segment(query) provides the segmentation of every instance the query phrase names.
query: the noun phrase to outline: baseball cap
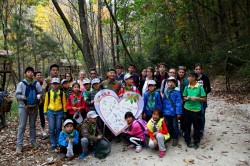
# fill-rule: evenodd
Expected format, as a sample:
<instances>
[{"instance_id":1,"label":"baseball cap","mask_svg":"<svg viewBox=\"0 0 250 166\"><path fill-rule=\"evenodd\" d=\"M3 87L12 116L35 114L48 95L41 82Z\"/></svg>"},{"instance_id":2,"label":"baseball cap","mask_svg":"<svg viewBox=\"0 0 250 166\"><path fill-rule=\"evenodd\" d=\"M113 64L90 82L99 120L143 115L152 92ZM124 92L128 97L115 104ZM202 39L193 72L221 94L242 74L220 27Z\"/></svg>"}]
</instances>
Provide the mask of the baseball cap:
<instances>
[{"instance_id":1,"label":"baseball cap","mask_svg":"<svg viewBox=\"0 0 250 166\"><path fill-rule=\"evenodd\" d=\"M52 79L51 83L54 84L52 83L56 83L60 84L60 82L59 78L52 78Z\"/></svg>"},{"instance_id":2,"label":"baseball cap","mask_svg":"<svg viewBox=\"0 0 250 166\"><path fill-rule=\"evenodd\" d=\"M87 118L96 118L98 116L95 111L89 111L87 114Z\"/></svg>"},{"instance_id":3,"label":"baseball cap","mask_svg":"<svg viewBox=\"0 0 250 166\"><path fill-rule=\"evenodd\" d=\"M86 78L83 80L83 84L90 84L91 83L90 79Z\"/></svg>"},{"instance_id":4,"label":"baseball cap","mask_svg":"<svg viewBox=\"0 0 250 166\"><path fill-rule=\"evenodd\" d=\"M166 80L168 81L172 81L176 82L176 78L174 77L170 77Z\"/></svg>"},{"instance_id":5,"label":"baseball cap","mask_svg":"<svg viewBox=\"0 0 250 166\"><path fill-rule=\"evenodd\" d=\"M124 77L124 80L128 79L134 76L132 75L128 73L128 75L127 73Z\"/></svg>"},{"instance_id":6,"label":"baseball cap","mask_svg":"<svg viewBox=\"0 0 250 166\"><path fill-rule=\"evenodd\" d=\"M153 80L149 80L148 83L148 85L156 85L156 82Z\"/></svg>"},{"instance_id":7,"label":"baseball cap","mask_svg":"<svg viewBox=\"0 0 250 166\"><path fill-rule=\"evenodd\" d=\"M91 84L93 84L100 83L100 79L98 78L94 78L91 82Z\"/></svg>"},{"instance_id":8,"label":"baseball cap","mask_svg":"<svg viewBox=\"0 0 250 166\"><path fill-rule=\"evenodd\" d=\"M198 74L196 73L194 72L196 71L190 71L188 74L188 76L194 77L198 78Z\"/></svg>"},{"instance_id":9,"label":"baseball cap","mask_svg":"<svg viewBox=\"0 0 250 166\"><path fill-rule=\"evenodd\" d=\"M61 82L62 85L64 83L67 82L69 81L67 79L63 79Z\"/></svg>"},{"instance_id":10,"label":"baseball cap","mask_svg":"<svg viewBox=\"0 0 250 166\"><path fill-rule=\"evenodd\" d=\"M70 123L73 124L73 121L70 119L66 119L63 124L63 127L67 126L66 125Z\"/></svg>"}]
</instances>

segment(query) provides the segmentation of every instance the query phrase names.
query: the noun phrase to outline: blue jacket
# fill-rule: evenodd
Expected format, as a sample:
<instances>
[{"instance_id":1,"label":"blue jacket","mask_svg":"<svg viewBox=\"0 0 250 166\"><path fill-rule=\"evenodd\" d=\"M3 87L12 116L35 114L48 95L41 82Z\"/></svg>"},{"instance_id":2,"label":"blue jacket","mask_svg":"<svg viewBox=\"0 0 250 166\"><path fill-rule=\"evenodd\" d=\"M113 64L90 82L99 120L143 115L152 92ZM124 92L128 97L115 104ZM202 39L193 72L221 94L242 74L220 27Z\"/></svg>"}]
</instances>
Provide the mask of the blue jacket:
<instances>
[{"instance_id":1,"label":"blue jacket","mask_svg":"<svg viewBox=\"0 0 250 166\"><path fill-rule=\"evenodd\" d=\"M174 90L171 92L170 92L169 96L172 100L174 105L175 105L175 110L171 103L169 99L167 97L167 91L169 91L169 87L165 93L164 92L163 101L163 111L164 115L173 116L179 115L182 114L182 101L181 94L179 90Z\"/></svg>"},{"instance_id":2,"label":"blue jacket","mask_svg":"<svg viewBox=\"0 0 250 166\"><path fill-rule=\"evenodd\" d=\"M64 130L63 129L60 133L59 137L59 141L58 141L60 146L62 146L67 147L68 145L68 141L67 143L66 138L70 138L68 139L72 138L74 139L73 144L74 145L78 144L79 139L79 135L78 131L74 130L70 133L68 133Z\"/></svg>"},{"instance_id":3,"label":"blue jacket","mask_svg":"<svg viewBox=\"0 0 250 166\"><path fill-rule=\"evenodd\" d=\"M150 105L150 92L145 92L144 95L144 104L143 113L145 113L147 115L152 115L152 112L154 108L156 108L160 110L162 110L162 106L161 99L159 92L153 92L153 100L151 104L153 105Z\"/></svg>"}]
</instances>

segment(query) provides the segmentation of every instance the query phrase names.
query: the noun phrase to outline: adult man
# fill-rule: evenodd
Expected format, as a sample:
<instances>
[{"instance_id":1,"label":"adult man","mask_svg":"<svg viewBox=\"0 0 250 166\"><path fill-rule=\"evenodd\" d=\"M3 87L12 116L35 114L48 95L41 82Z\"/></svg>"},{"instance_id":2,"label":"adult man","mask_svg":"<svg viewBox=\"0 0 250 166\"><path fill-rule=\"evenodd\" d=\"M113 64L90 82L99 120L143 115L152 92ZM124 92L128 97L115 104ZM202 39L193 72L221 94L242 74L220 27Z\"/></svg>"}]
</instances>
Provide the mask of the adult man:
<instances>
[{"instance_id":1,"label":"adult man","mask_svg":"<svg viewBox=\"0 0 250 166\"><path fill-rule=\"evenodd\" d=\"M124 77L123 70L123 66L121 64L117 64L115 67L116 73L115 80L120 82L123 83L124 83Z\"/></svg>"},{"instance_id":2,"label":"adult man","mask_svg":"<svg viewBox=\"0 0 250 166\"><path fill-rule=\"evenodd\" d=\"M52 78L54 78L58 77L59 71L59 66L56 64L52 64L50 67L50 76L45 79L43 83L42 88L44 93L48 91L50 89L51 83Z\"/></svg>"},{"instance_id":3,"label":"adult man","mask_svg":"<svg viewBox=\"0 0 250 166\"><path fill-rule=\"evenodd\" d=\"M157 85L156 83L157 87L157 89L160 89L162 81L167 78L168 78L168 75L166 71L165 72L166 68L166 64L163 62L162 62L158 64L159 74L158 72L155 76Z\"/></svg>"},{"instance_id":4,"label":"adult man","mask_svg":"<svg viewBox=\"0 0 250 166\"><path fill-rule=\"evenodd\" d=\"M138 88L139 86L139 82L140 78L139 74L135 73L136 67L134 64L130 64L128 68L128 73L133 76L133 78L134 82L133 82L136 87Z\"/></svg>"}]
</instances>

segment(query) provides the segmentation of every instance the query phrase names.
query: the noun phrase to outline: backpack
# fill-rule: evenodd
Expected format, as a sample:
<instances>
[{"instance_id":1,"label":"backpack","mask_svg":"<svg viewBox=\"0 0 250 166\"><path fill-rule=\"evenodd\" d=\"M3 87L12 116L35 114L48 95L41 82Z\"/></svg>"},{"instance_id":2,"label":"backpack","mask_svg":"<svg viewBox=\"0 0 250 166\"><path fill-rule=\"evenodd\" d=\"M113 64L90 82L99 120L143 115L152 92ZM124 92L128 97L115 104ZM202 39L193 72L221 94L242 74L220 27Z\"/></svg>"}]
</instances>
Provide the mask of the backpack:
<instances>
[{"instance_id":1,"label":"backpack","mask_svg":"<svg viewBox=\"0 0 250 166\"><path fill-rule=\"evenodd\" d=\"M136 122L138 122L140 126L143 131L144 135L148 135L148 133L147 122L144 120L139 118L139 119L136 120Z\"/></svg>"},{"instance_id":2,"label":"backpack","mask_svg":"<svg viewBox=\"0 0 250 166\"><path fill-rule=\"evenodd\" d=\"M38 93L36 87L37 81L35 81L31 84L27 83L26 81L22 81L25 86L26 86L25 95L25 96L27 100L24 101L25 105L34 105L38 103L37 95Z\"/></svg>"}]
</instances>

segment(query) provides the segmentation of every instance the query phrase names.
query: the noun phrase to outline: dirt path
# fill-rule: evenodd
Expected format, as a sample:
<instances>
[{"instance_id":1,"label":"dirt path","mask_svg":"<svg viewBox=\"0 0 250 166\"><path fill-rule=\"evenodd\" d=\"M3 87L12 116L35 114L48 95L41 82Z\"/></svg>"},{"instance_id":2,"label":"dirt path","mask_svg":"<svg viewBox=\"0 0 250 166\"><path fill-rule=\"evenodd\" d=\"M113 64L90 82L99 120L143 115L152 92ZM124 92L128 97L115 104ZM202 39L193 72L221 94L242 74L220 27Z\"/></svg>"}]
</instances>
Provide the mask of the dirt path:
<instances>
[{"instance_id":1,"label":"dirt path","mask_svg":"<svg viewBox=\"0 0 250 166\"><path fill-rule=\"evenodd\" d=\"M96 159L91 155L84 160L75 159L71 161L57 162L58 165L64 164L65 165L110 165L124 166L141 165L160 165L164 166L171 165L179 166L186 165L243 165L250 165L250 104L231 104L224 101L217 97L209 96L209 107L207 108L206 121L206 127L204 137L201 142L200 148L196 150L192 148L187 148L182 137L180 139L178 147L172 147L170 143L167 144L167 153L165 157L161 159L157 156L157 151L150 149L144 149L141 153L137 154L131 150L123 150L124 148L123 143L117 144L112 142L112 150L110 155L106 159L102 160ZM15 126L11 126L5 131L3 135L1 130L1 147L0 153L2 153L0 161L0 165L6 164L17 165L35 165L44 164L48 162L47 158L54 159L54 160L59 159L59 154L54 152L50 152L47 150L49 146L48 139L43 140L40 136L38 140L42 145L40 149L31 151L28 152L29 146L27 140L25 147L26 150L23 157L11 157L15 149L15 140L16 136L12 135L10 140L3 137L8 130L13 134L16 132Z\"/></svg>"}]
</instances>

